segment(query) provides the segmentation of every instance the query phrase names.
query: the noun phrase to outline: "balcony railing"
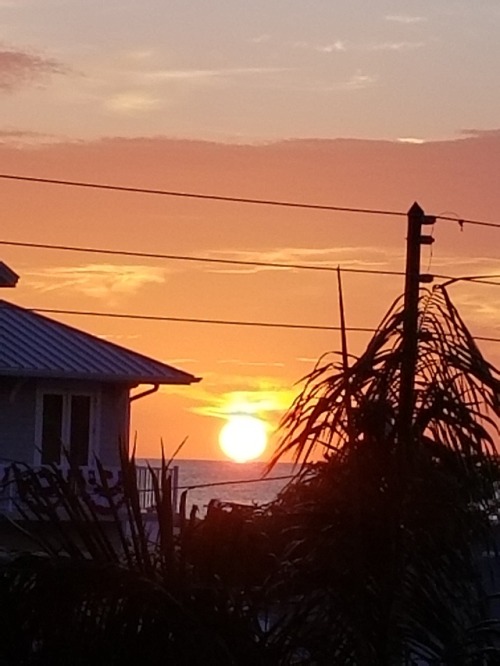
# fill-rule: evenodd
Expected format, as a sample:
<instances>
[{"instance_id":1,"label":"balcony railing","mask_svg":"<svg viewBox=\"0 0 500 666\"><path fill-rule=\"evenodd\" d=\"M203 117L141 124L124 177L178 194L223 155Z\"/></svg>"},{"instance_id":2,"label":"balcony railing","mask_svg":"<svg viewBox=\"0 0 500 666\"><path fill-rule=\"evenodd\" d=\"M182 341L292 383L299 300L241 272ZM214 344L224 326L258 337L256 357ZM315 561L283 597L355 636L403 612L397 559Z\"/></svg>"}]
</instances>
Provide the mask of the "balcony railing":
<instances>
[{"instance_id":1,"label":"balcony railing","mask_svg":"<svg viewBox=\"0 0 500 666\"><path fill-rule=\"evenodd\" d=\"M140 465L136 465L137 489L138 487L140 505L142 510L147 510L154 506L155 501L152 474L154 474L157 480L160 481L161 467L156 467ZM169 468L169 472L171 480L171 499L174 512L177 512L178 502L178 485L179 469L177 465Z\"/></svg>"},{"instance_id":2,"label":"balcony railing","mask_svg":"<svg viewBox=\"0 0 500 666\"><path fill-rule=\"evenodd\" d=\"M120 507L123 503L123 494L122 471L120 467L106 467L104 471L105 478L104 483L98 471L91 467L80 467L75 479L74 470L70 472L69 468L63 466L59 468L63 476L67 481L72 474L75 487L86 493L91 502L93 510L99 515L105 515L110 513L110 496L116 506ZM23 487L23 481L16 477L13 463L0 464L0 513L11 515L16 514L18 505L22 505ZM159 480L161 472L159 467L136 465L136 477L140 508L145 512L155 505L153 475ZM41 467L37 468L24 468L37 473L37 491L44 495L44 499L56 498L56 494L51 484L49 468ZM174 513L177 509L178 497L178 466L173 466L169 471L171 482L171 500ZM24 466L20 464L16 467L22 478Z\"/></svg>"}]
</instances>

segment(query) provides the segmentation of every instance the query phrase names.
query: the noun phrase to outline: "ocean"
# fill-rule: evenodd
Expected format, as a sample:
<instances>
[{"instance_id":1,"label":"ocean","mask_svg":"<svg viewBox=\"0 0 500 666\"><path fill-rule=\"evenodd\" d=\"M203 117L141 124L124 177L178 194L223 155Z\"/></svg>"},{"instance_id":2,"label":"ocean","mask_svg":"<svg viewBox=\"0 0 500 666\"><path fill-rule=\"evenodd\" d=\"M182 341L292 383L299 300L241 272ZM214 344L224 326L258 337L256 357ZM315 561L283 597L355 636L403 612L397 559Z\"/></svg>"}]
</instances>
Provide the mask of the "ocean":
<instances>
[{"instance_id":1,"label":"ocean","mask_svg":"<svg viewBox=\"0 0 500 666\"><path fill-rule=\"evenodd\" d=\"M273 500L289 481L293 471L293 463L278 463L267 477L263 477L266 464L257 462L239 463L228 461L198 460L176 460L176 461L172 464L178 467L178 477L179 499L182 492L187 489L187 509L188 513L195 504L198 509L198 514L201 518L206 514L206 510L210 500L215 499L225 502L234 502L242 504L265 504ZM152 459L148 461L153 467L159 466L160 462ZM137 463L142 464L144 460Z\"/></svg>"}]
</instances>

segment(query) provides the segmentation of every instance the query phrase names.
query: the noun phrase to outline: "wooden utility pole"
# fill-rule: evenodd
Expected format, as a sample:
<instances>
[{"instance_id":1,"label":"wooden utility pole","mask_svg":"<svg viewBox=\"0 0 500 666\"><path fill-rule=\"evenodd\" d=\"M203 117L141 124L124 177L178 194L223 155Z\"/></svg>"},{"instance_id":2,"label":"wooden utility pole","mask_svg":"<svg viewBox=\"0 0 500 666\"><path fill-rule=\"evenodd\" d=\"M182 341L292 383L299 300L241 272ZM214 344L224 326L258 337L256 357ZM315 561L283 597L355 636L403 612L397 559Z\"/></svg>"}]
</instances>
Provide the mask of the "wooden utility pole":
<instances>
[{"instance_id":1,"label":"wooden utility pole","mask_svg":"<svg viewBox=\"0 0 500 666\"><path fill-rule=\"evenodd\" d=\"M426 215L421 207L415 202L408 212L407 242L403 322L403 329L399 409L399 432L400 444L406 449L410 446L414 403L414 385L418 348L418 317L419 285L421 281L432 281L429 276L420 276L421 244L431 244L434 239L430 236L422 236L422 226L426 224L432 224L435 218Z\"/></svg>"}]
</instances>

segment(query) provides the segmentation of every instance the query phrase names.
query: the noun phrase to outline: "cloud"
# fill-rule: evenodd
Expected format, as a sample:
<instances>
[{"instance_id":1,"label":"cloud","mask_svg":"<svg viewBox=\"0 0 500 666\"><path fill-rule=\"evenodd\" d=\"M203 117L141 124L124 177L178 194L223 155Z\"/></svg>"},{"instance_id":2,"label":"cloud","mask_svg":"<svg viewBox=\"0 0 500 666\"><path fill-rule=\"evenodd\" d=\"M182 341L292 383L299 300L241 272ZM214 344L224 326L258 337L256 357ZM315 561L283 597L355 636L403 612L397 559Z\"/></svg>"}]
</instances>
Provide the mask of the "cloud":
<instances>
[{"instance_id":1,"label":"cloud","mask_svg":"<svg viewBox=\"0 0 500 666\"><path fill-rule=\"evenodd\" d=\"M333 43L321 46L318 46L314 49L322 53L328 53L341 52L346 51L347 46L345 41L338 40Z\"/></svg>"},{"instance_id":2,"label":"cloud","mask_svg":"<svg viewBox=\"0 0 500 666\"><path fill-rule=\"evenodd\" d=\"M452 295L454 304L458 309L466 322L470 327L479 328L487 327L488 335L494 337L498 337L498 332L493 329L493 335L491 332L491 327L495 327L498 323L500 315L500 304L497 297L496 287L490 287L491 291L491 298L486 297L487 287L483 286L466 285L461 289L454 289Z\"/></svg>"},{"instance_id":3,"label":"cloud","mask_svg":"<svg viewBox=\"0 0 500 666\"><path fill-rule=\"evenodd\" d=\"M130 342L132 340L136 340L141 337L137 334L120 334L111 333L107 334L97 334L96 337L118 343Z\"/></svg>"},{"instance_id":4,"label":"cloud","mask_svg":"<svg viewBox=\"0 0 500 666\"><path fill-rule=\"evenodd\" d=\"M423 144L425 143L425 139L418 138L414 137L400 137L396 140L400 143L416 144L418 145Z\"/></svg>"},{"instance_id":5,"label":"cloud","mask_svg":"<svg viewBox=\"0 0 500 666\"><path fill-rule=\"evenodd\" d=\"M279 367L284 367L286 364L279 362L252 362L246 361L239 359L226 359L217 361L218 364L225 365L234 365L250 367L270 367L274 368Z\"/></svg>"},{"instance_id":6,"label":"cloud","mask_svg":"<svg viewBox=\"0 0 500 666\"><path fill-rule=\"evenodd\" d=\"M5 130L0 130L0 139L6 138L7 139L26 139L24 138L30 139L35 138L41 136L41 134L37 132L33 131L25 130L19 130L13 129L11 130L7 129Z\"/></svg>"},{"instance_id":7,"label":"cloud","mask_svg":"<svg viewBox=\"0 0 500 666\"><path fill-rule=\"evenodd\" d=\"M205 253L207 257L216 259L255 262L270 264L269 266L229 266L223 267L219 265L209 270L218 273L227 273L250 274L265 271L294 271L299 270L299 266L307 265L315 268L334 268L338 266L345 268L376 268L387 267L402 257L401 253L393 253L377 247L365 246L357 247L337 247L325 248L287 247L264 250L248 250L244 251L232 250L223 251L219 250ZM291 267L282 267L278 264L287 264Z\"/></svg>"},{"instance_id":8,"label":"cloud","mask_svg":"<svg viewBox=\"0 0 500 666\"><path fill-rule=\"evenodd\" d=\"M274 378L263 376L257 377L239 376L233 375L225 376L218 373L211 378L209 374L204 373L202 384L192 385L188 394L176 385L161 387L160 391L171 395L180 394L194 405L188 411L199 415L222 419L226 419L232 415L245 413L259 417L276 427L284 413L288 409L299 392L301 387L287 385Z\"/></svg>"},{"instance_id":9,"label":"cloud","mask_svg":"<svg viewBox=\"0 0 500 666\"><path fill-rule=\"evenodd\" d=\"M82 266L68 267L54 267L26 274L26 284L43 293L64 290L70 290L74 293L80 293L93 298L110 300L114 297L135 294L143 287L149 284L161 284L165 282L165 269L148 266L135 265L91 264Z\"/></svg>"},{"instance_id":10,"label":"cloud","mask_svg":"<svg viewBox=\"0 0 500 666\"><path fill-rule=\"evenodd\" d=\"M257 36L250 39L250 42L256 44L266 43L270 41L271 39L271 35L267 34L262 34Z\"/></svg>"},{"instance_id":11,"label":"cloud","mask_svg":"<svg viewBox=\"0 0 500 666\"><path fill-rule=\"evenodd\" d=\"M191 364L200 362L196 359L192 358L180 357L182 358L175 358L169 359L169 363L173 364L174 365L181 364L185 365L186 364Z\"/></svg>"},{"instance_id":12,"label":"cloud","mask_svg":"<svg viewBox=\"0 0 500 666\"><path fill-rule=\"evenodd\" d=\"M24 86L30 84L43 80L47 75L65 73L65 68L57 61L19 50L8 49L6 50L0 50L0 91L7 93L11 93Z\"/></svg>"},{"instance_id":13,"label":"cloud","mask_svg":"<svg viewBox=\"0 0 500 666\"><path fill-rule=\"evenodd\" d=\"M158 108L161 104L159 99L145 93L137 92L126 92L117 94L109 98L104 102L104 106L108 109L116 112L128 114L133 114L146 112Z\"/></svg>"},{"instance_id":14,"label":"cloud","mask_svg":"<svg viewBox=\"0 0 500 666\"><path fill-rule=\"evenodd\" d=\"M427 21L427 18L422 16L402 15L389 15L385 17L385 21L394 22L407 25L421 23Z\"/></svg>"},{"instance_id":15,"label":"cloud","mask_svg":"<svg viewBox=\"0 0 500 666\"><path fill-rule=\"evenodd\" d=\"M347 42L339 39L333 42L325 44L312 44L308 42L304 41L297 41L292 44L293 48L298 49L305 49L315 51L322 53L329 54L337 52L342 52L347 50L348 46Z\"/></svg>"},{"instance_id":16,"label":"cloud","mask_svg":"<svg viewBox=\"0 0 500 666\"><path fill-rule=\"evenodd\" d=\"M500 302L498 298L498 288L500 284L500 272L498 265L498 259L494 256L475 256L469 257L461 256L444 255L440 257L434 257L429 272L436 273L451 274L460 277L482 277L486 280L496 283L498 286L471 282L464 280L455 282L447 288L455 305L461 313L467 324L476 327L487 327L491 336L491 326L497 325L500 317ZM454 213L444 211L442 214L454 215Z\"/></svg>"},{"instance_id":17,"label":"cloud","mask_svg":"<svg viewBox=\"0 0 500 666\"><path fill-rule=\"evenodd\" d=\"M474 276L483 276L486 278L490 275L496 275L500 273L498 265L498 261L497 257L481 256L463 257L459 256L443 255L440 257L434 257L432 263L433 268L442 267L446 269L452 268L453 274L461 277ZM440 211L438 215L456 216L458 225L460 217L456 212L448 211Z\"/></svg>"},{"instance_id":18,"label":"cloud","mask_svg":"<svg viewBox=\"0 0 500 666\"><path fill-rule=\"evenodd\" d=\"M362 89L373 86L377 81L377 77L375 76L364 74L361 72L357 72L349 79L341 83L336 86L337 89L354 90Z\"/></svg>"},{"instance_id":19,"label":"cloud","mask_svg":"<svg viewBox=\"0 0 500 666\"><path fill-rule=\"evenodd\" d=\"M164 69L142 73L145 79L160 81L179 81L200 80L226 78L236 76L257 75L277 73L291 70L288 68L274 68L251 67L247 68L231 68L209 69L194 69L176 70Z\"/></svg>"},{"instance_id":20,"label":"cloud","mask_svg":"<svg viewBox=\"0 0 500 666\"><path fill-rule=\"evenodd\" d=\"M396 51L394 52L413 50L421 48L425 46L425 43L420 41L418 42L401 41L397 42L386 42L370 44L363 46L364 50L371 51Z\"/></svg>"},{"instance_id":21,"label":"cloud","mask_svg":"<svg viewBox=\"0 0 500 666\"><path fill-rule=\"evenodd\" d=\"M328 93L346 91L355 91L369 88L376 84L379 76L366 74L359 71L346 79L331 83L330 80L326 83L322 81L312 81L309 83L299 85L285 86L289 90L299 91L303 93Z\"/></svg>"},{"instance_id":22,"label":"cloud","mask_svg":"<svg viewBox=\"0 0 500 666\"><path fill-rule=\"evenodd\" d=\"M27 130L9 129L0 130L0 143L6 143L18 147L23 147L46 143L52 143L66 141L66 138L62 138L56 135Z\"/></svg>"},{"instance_id":23,"label":"cloud","mask_svg":"<svg viewBox=\"0 0 500 666\"><path fill-rule=\"evenodd\" d=\"M144 48L142 49L135 49L123 52L123 56L127 59L137 62L141 62L150 60L156 54L153 50L149 48Z\"/></svg>"},{"instance_id":24,"label":"cloud","mask_svg":"<svg viewBox=\"0 0 500 666\"><path fill-rule=\"evenodd\" d=\"M463 129L458 133L467 137L476 138L500 138L500 128L492 129Z\"/></svg>"},{"instance_id":25,"label":"cloud","mask_svg":"<svg viewBox=\"0 0 500 666\"><path fill-rule=\"evenodd\" d=\"M412 41L398 41L375 43L366 43L368 44L348 42L343 40L337 40L332 43L326 44L311 44L307 42L295 42L293 45L294 48L301 48L315 51L319 53L328 54L350 51L354 51L361 52L366 51L370 52L377 51L395 51L393 52L412 50L424 47L425 43L421 41L416 42Z\"/></svg>"},{"instance_id":26,"label":"cloud","mask_svg":"<svg viewBox=\"0 0 500 666\"><path fill-rule=\"evenodd\" d=\"M193 412L201 415L224 419L237 414L250 414L277 423L285 411L289 408L297 394L298 390L294 390L287 387L274 385L268 388L264 387L245 390L236 390L204 394L204 404L192 408Z\"/></svg>"},{"instance_id":27,"label":"cloud","mask_svg":"<svg viewBox=\"0 0 500 666\"><path fill-rule=\"evenodd\" d=\"M103 103L107 110L124 115L138 115L150 112L172 103L176 96L183 87L216 86L224 85L228 80L241 77L268 75L289 70L285 68L266 68L250 67L246 68L197 69L144 69L108 72L94 79L93 85L102 89L111 84L114 90L112 94L108 94ZM144 54L143 59L147 60L150 55ZM142 59L137 57L137 62ZM116 85L118 80L118 90Z\"/></svg>"}]
</instances>

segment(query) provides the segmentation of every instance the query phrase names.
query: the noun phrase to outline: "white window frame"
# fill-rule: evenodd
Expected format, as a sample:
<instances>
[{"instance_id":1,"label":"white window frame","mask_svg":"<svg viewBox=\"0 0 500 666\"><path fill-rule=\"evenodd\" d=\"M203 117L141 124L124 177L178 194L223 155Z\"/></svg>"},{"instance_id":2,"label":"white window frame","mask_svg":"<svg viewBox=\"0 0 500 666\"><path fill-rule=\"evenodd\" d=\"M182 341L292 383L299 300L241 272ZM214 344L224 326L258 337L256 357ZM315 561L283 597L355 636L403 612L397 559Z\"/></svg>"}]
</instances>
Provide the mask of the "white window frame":
<instances>
[{"instance_id":1,"label":"white window frame","mask_svg":"<svg viewBox=\"0 0 500 666\"><path fill-rule=\"evenodd\" d=\"M60 389L56 387L45 386L38 388L36 399L35 438L35 448L34 463L36 467L42 466L42 443L43 421L43 400L45 395L61 395L63 400L62 419L62 446L68 448L71 424L70 414L72 396L84 396L90 398L89 442L87 464L80 467L87 469L95 467L95 459L99 452L99 438L101 415L101 398L100 391L93 391L86 389ZM69 465L68 461L61 452L59 467L63 468Z\"/></svg>"}]
</instances>

